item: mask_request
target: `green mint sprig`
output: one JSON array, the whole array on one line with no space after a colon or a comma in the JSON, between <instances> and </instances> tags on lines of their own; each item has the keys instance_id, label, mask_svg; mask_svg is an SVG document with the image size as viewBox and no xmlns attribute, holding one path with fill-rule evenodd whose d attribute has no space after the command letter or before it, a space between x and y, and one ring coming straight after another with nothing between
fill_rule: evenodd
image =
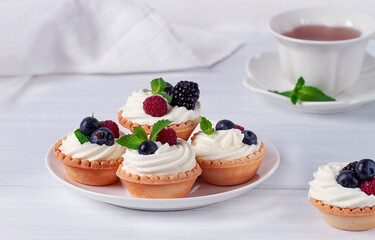
<instances>
[{"instance_id":1,"label":"green mint sprig","mask_svg":"<svg viewBox=\"0 0 375 240\"><path fill-rule=\"evenodd\" d=\"M154 95L160 95L166 99L170 103L172 99L172 96L162 91L169 86L167 84L162 78L158 78L151 81L151 87L153 96Z\"/></svg>"},{"instance_id":2,"label":"green mint sprig","mask_svg":"<svg viewBox=\"0 0 375 240\"><path fill-rule=\"evenodd\" d=\"M213 127L212 129L212 124L207 118L203 117L201 117L200 126L201 129L205 134L210 135L215 131Z\"/></svg>"},{"instance_id":3,"label":"green mint sprig","mask_svg":"<svg viewBox=\"0 0 375 240\"><path fill-rule=\"evenodd\" d=\"M153 125L150 135L150 140L152 141L156 141L157 136L159 132L171 123L172 123L172 121L164 119L165 120L160 120Z\"/></svg>"},{"instance_id":4,"label":"green mint sprig","mask_svg":"<svg viewBox=\"0 0 375 240\"><path fill-rule=\"evenodd\" d=\"M74 133L80 143L83 144L90 141L90 137L87 136L82 133L79 128L75 130Z\"/></svg>"},{"instance_id":5,"label":"green mint sprig","mask_svg":"<svg viewBox=\"0 0 375 240\"><path fill-rule=\"evenodd\" d=\"M329 96L324 93L319 89L315 87L309 86L304 86L305 82L305 80L301 77L300 77L297 82L294 89L291 91L280 92L276 91L269 90L270 92L285 96L290 98L292 103L295 105L298 101L336 101L335 99Z\"/></svg>"},{"instance_id":6,"label":"green mint sprig","mask_svg":"<svg viewBox=\"0 0 375 240\"><path fill-rule=\"evenodd\" d=\"M147 140L147 135L145 131L142 127L134 127L133 130L134 134L131 134L125 135L115 141L119 144L119 145L124 146L130 149L136 150L138 149L140 144L145 141ZM165 120L160 120L153 125L150 136L150 140L152 141L156 141L157 136L160 131L171 123L173 121Z\"/></svg>"}]
</instances>

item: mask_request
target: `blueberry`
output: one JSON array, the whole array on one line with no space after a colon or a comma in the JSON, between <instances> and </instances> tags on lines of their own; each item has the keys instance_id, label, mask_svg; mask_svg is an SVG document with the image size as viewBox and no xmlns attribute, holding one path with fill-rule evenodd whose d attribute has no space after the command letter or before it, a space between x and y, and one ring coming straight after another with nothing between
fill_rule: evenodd
<instances>
[{"instance_id":1,"label":"blueberry","mask_svg":"<svg viewBox=\"0 0 375 240\"><path fill-rule=\"evenodd\" d=\"M91 136L91 135L95 130L99 129L100 125L98 120L96 118L92 117L87 117L83 119L80 124L80 129L81 133L87 136Z\"/></svg>"},{"instance_id":2,"label":"blueberry","mask_svg":"<svg viewBox=\"0 0 375 240\"><path fill-rule=\"evenodd\" d=\"M244 137L242 141L244 144L253 145L257 144L257 138L256 134L251 131L247 130L245 130L241 132L244 134Z\"/></svg>"},{"instance_id":3,"label":"blueberry","mask_svg":"<svg viewBox=\"0 0 375 240\"><path fill-rule=\"evenodd\" d=\"M341 171L336 180L339 182L337 183L346 188L355 188L359 187L360 182L356 177L355 173L349 170L348 170Z\"/></svg>"},{"instance_id":4,"label":"blueberry","mask_svg":"<svg viewBox=\"0 0 375 240\"><path fill-rule=\"evenodd\" d=\"M173 87L173 85L172 85L168 82L165 83L169 86L167 87L163 90L164 92L169 93Z\"/></svg>"},{"instance_id":5,"label":"blueberry","mask_svg":"<svg viewBox=\"0 0 375 240\"><path fill-rule=\"evenodd\" d=\"M138 153L143 155L147 155L154 154L158 148L154 141L145 141L141 143L138 149Z\"/></svg>"},{"instance_id":6,"label":"blueberry","mask_svg":"<svg viewBox=\"0 0 375 240\"><path fill-rule=\"evenodd\" d=\"M93 132L91 135L90 140L91 143L96 143L94 144L102 145L104 144L108 146L112 146L114 143L114 135L108 128L102 127Z\"/></svg>"},{"instance_id":7,"label":"blueberry","mask_svg":"<svg viewBox=\"0 0 375 240\"><path fill-rule=\"evenodd\" d=\"M355 171L359 180L364 181L366 181L375 177L375 163L373 160L369 159L361 159L357 164L355 168Z\"/></svg>"},{"instance_id":8,"label":"blueberry","mask_svg":"<svg viewBox=\"0 0 375 240\"><path fill-rule=\"evenodd\" d=\"M216 125L216 131L219 130L225 130L232 129L236 129L236 126L232 121L224 119L225 120L220 120Z\"/></svg>"}]
</instances>

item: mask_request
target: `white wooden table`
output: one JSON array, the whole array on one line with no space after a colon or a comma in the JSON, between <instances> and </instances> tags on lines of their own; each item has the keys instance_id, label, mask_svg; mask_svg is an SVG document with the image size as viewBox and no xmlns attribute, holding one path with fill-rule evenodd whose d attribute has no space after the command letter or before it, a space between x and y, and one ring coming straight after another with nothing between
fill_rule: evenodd
<instances>
[{"instance_id":1,"label":"white wooden table","mask_svg":"<svg viewBox=\"0 0 375 240\"><path fill-rule=\"evenodd\" d=\"M0 111L0 239L171 239L346 239L363 239L375 236L375 229L362 232L351 232L341 231L328 226L315 208L311 206L307 198L308 184L318 166L333 161L352 161L367 157L375 159L375 103L369 104L357 110L345 113L322 115L306 114L286 109L244 88L241 82L246 75L244 67L248 58L264 51L277 51L273 39L266 32L254 31L250 33L236 35L246 41L246 45L229 58L210 69L199 69L179 72L125 75L65 75L41 76L32 80L13 103ZM133 90L149 86L149 81L156 77L162 77L166 80L175 83L180 80L191 80L199 82L204 116L213 119L228 118L270 139L277 147L281 155L280 167L271 178L246 194L225 202L193 210L169 212L151 212L126 209L95 201L81 196L67 189L49 174L44 164L44 153L55 141L77 127L82 118L94 112L99 119L116 119L118 108L123 105Z\"/></svg>"}]
</instances>

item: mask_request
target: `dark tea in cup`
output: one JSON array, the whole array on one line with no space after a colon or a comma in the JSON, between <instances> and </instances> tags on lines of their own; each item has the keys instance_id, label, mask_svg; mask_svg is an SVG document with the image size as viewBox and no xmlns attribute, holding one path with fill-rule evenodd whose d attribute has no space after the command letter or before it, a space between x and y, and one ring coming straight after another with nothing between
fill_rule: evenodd
<instances>
[{"instance_id":1,"label":"dark tea in cup","mask_svg":"<svg viewBox=\"0 0 375 240\"><path fill-rule=\"evenodd\" d=\"M301 26L297 26L291 31L285 32L281 34L288 37L304 40L323 41L334 41L347 40L360 37L361 33L359 30L349 27L333 27L322 25L305 25Z\"/></svg>"}]
</instances>

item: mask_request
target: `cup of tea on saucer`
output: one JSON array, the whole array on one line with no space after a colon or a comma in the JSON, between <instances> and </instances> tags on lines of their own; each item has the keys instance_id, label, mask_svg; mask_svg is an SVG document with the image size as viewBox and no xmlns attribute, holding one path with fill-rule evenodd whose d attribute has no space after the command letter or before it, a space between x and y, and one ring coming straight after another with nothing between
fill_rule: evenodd
<instances>
[{"instance_id":1,"label":"cup of tea on saucer","mask_svg":"<svg viewBox=\"0 0 375 240\"><path fill-rule=\"evenodd\" d=\"M332 96L338 95L349 88L358 80L366 51L366 46L369 40L373 39L375 35L375 19L369 16L349 10L330 8L306 8L302 9L293 10L279 14L270 19L268 23L268 30L276 37L278 45L281 68L283 77L292 83L296 83L299 77L303 77L308 85L313 86Z\"/></svg>"}]
</instances>

